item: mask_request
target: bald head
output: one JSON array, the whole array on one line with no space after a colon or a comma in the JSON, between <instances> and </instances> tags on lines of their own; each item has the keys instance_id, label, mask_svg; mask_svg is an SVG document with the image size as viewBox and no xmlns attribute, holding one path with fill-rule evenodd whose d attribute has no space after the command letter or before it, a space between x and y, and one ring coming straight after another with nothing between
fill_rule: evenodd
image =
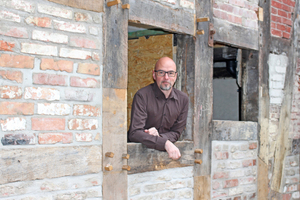
<instances>
[{"instance_id":1,"label":"bald head","mask_svg":"<svg viewBox=\"0 0 300 200\"><path fill-rule=\"evenodd\" d=\"M176 71L176 65L175 63L171 58L167 57L163 57L161 58L157 61L155 66L155 70L159 70L159 69L164 67L167 66L171 67L173 71Z\"/></svg>"}]
</instances>

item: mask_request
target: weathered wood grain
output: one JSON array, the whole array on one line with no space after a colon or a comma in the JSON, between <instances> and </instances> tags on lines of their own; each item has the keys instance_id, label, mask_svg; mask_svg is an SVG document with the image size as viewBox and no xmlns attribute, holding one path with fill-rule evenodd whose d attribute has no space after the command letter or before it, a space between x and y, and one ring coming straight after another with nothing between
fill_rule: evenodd
<instances>
[{"instance_id":1,"label":"weathered wood grain","mask_svg":"<svg viewBox=\"0 0 300 200\"><path fill-rule=\"evenodd\" d=\"M49 1L60 4L76 8L92 11L99 12L103 12L103 6L104 0L47 0Z\"/></svg>"},{"instance_id":2,"label":"weathered wood grain","mask_svg":"<svg viewBox=\"0 0 300 200\"><path fill-rule=\"evenodd\" d=\"M242 81L243 79L242 90L242 95L241 116L241 120L244 121L252 121L257 122L258 120L258 107L259 89L258 80L259 76L258 65L258 53L257 51L249 50L243 50L243 74Z\"/></svg>"},{"instance_id":3,"label":"weathered wood grain","mask_svg":"<svg viewBox=\"0 0 300 200\"><path fill-rule=\"evenodd\" d=\"M194 185L200 186L196 177L206 176L210 176L211 172L211 138L212 134L213 98L213 48L208 46L209 30L210 23L215 23L212 21L208 22L202 22L198 23L198 30L204 30L204 35L196 35L195 50L195 78L194 87L195 95L194 106L195 104L194 113L194 127L193 136L195 149L203 149L203 154L196 156L196 159L200 159L204 161L201 165L194 165ZM209 19L213 19L212 1L209 1L195 0L196 10L196 17L199 18L208 17ZM194 200L203 199L203 197L208 197L204 199L211 199L207 194L210 193L211 183L209 179L207 179L206 184L201 185L202 189L198 192L194 192Z\"/></svg>"},{"instance_id":4,"label":"weathered wood grain","mask_svg":"<svg viewBox=\"0 0 300 200\"><path fill-rule=\"evenodd\" d=\"M258 194L258 199L268 199L268 184L269 182L267 174L268 174L268 167L259 157L258 159L258 173L257 178L258 178L257 182Z\"/></svg>"},{"instance_id":5,"label":"weathered wood grain","mask_svg":"<svg viewBox=\"0 0 300 200\"><path fill-rule=\"evenodd\" d=\"M26 181L39 179L54 178L68 176L75 176L100 172L102 167L102 146L95 145L93 146L81 146L73 147L75 146L53 147L41 147L38 149L35 148L1 149L0 154L0 184L9 183L19 181Z\"/></svg>"},{"instance_id":6,"label":"weathered wood grain","mask_svg":"<svg viewBox=\"0 0 300 200\"><path fill-rule=\"evenodd\" d=\"M206 175L208 176L195 176L194 179L194 199L201 200L207 200L211 199L211 191L210 187L206 187L211 185L211 179L210 175Z\"/></svg>"},{"instance_id":7,"label":"weathered wood grain","mask_svg":"<svg viewBox=\"0 0 300 200\"><path fill-rule=\"evenodd\" d=\"M103 80L103 88L116 88L127 89L127 77L128 55L128 21L129 9L121 9L121 4L113 6L109 7L105 6L104 35L105 46L104 47L104 57ZM122 1L123 4L127 3L127 0Z\"/></svg>"},{"instance_id":8,"label":"weathered wood grain","mask_svg":"<svg viewBox=\"0 0 300 200\"><path fill-rule=\"evenodd\" d=\"M225 141L242 141L257 140L257 132L258 127L256 122L235 121L229 121L213 120L213 129L212 140Z\"/></svg>"},{"instance_id":9,"label":"weathered wood grain","mask_svg":"<svg viewBox=\"0 0 300 200\"><path fill-rule=\"evenodd\" d=\"M234 25L226 21L216 18L214 18L214 29L216 30L216 34L214 36L214 41L232 45L239 47L250 49L257 50L259 49L258 42L258 31L256 30Z\"/></svg>"},{"instance_id":10,"label":"weathered wood grain","mask_svg":"<svg viewBox=\"0 0 300 200\"><path fill-rule=\"evenodd\" d=\"M167 152L150 149L141 144L137 143L128 143L127 148L128 146L128 153L130 157L128 160L128 164L132 169L127 173L130 174L139 173L149 171L163 170L164 169L179 167L192 166L194 165L194 155L193 142L185 141L179 141L174 144L179 148L181 154L181 158L175 161L169 158Z\"/></svg>"},{"instance_id":11,"label":"weathered wood grain","mask_svg":"<svg viewBox=\"0 0 300 200\"><path fill-rule=\"evenodd\" d=\"M177 82L180 82L181 88L180 86L180 90L184 92L188 95L189 99L189 107L186 128L182 134L181 138L185 140L193 140L193 127L194 105L194 91L195 69L195 40L193 36L188 35L178 34L177 37L177 42L176 61L177 71L179 71L178 75L178 79Z\"/></svg>"},{"instance_id":12,"label":"weathered wood grain","mask_svg":"<svg viewBox=\"0 0 300 200\"><path fill-rule=\"evenodd\" d=\"M195 31L195 18L193 13L186 11L182 9L172 9L157 2L146 0L129 0L130 6L129 20L136 23L149 25L154 27L163 29L169 31L194 35Z\"/></svg>"}]
</instances>

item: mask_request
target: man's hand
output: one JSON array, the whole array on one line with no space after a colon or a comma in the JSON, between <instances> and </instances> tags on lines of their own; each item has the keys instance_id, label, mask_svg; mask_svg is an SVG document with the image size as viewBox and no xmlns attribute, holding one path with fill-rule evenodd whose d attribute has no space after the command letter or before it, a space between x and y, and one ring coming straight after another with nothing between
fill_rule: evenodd
<instances>
[{"instance_id":1,"label":"man's hand","mask_svg":"<svg viewBox=\"0 0 300 200\"><path fill-rule=\"evenodd\" d=\"M170 158L174 160L176 160L180 158L181 156L179 149L171 142L168 139L165 144L165 148L169 155L169 159Z\"/></svg>"},{"instance_id":2,"label":"man's hand","mask_svg":"<svg viewBox=\"0 0 300 200\"><path fill-rule=\"evenodd\" d=\"M153 127L149 129L145 129L145 132L151 135L160 137L160 136L156 128L154 127Z\"/></svg>"}]
</instances>

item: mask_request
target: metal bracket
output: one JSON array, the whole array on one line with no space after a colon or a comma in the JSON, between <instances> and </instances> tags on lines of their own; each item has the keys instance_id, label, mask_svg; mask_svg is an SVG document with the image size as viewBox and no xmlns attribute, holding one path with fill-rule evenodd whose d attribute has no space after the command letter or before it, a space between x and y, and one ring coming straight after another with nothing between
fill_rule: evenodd
<instances>
[{"instance_id":1,"label":"metal bracket","mask_svg":"<svg viewBox=\"0 0 300 200\"><path fill-rule=\"evenodd\" d=\"M212 23L209 24L209 29L208 42L208 46L213 47L214 41L213 36L216 32L214 29L214 27Z\"/></svg>"}]
</instances>

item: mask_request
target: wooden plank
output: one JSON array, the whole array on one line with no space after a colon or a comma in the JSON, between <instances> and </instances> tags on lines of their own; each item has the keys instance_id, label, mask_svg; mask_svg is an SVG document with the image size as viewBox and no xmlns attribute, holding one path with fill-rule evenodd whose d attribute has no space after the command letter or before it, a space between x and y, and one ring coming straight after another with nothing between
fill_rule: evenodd
<instances>
[{"instance_id":1,"label":"wooden plank","mask_svg":"<svg viewBox=\"0 0 300 200\"><path fill-rule=\"evenodd\" d=\"M185 140L193 140L193 136L194 108L194 91L195 69L195 41L193 37L193 36L177 34L177 42L176 61L177 71L179 71L178 79L177 82L180 82L181 87L180 90L184 92L188 95L189 99L189 107L187 121L186 128L182 134L181 138Z\"/></svg>"},{"instance_id":2,"label":"wooden plank","mask_svg":"<svg viewBox=\"0 0 300 200\"><path fill-rule=\"evenodd\" d=\"M168 157L168 153L164 151L160 151L152 149L147 148L143 145L138 143L128 143L127 147L128 149L128 153L130 157L128 160L128 165L132 168L127 174L132 174L144 172L149 171L154 171L172 168L189 166L193 166L194 162L194 155L193 142L183 141L179 141L174 144L179 148L182 157L178 160L173 160Z\"/></svg>"},{"instance_id":3,"label":"wooden plank","mask_svg":"<svg viewBox=\"0 0 300 200\"><path fill-rule=\"evenodd\" d=\"M125 89L103 88L103 129L102 133L103 147L103 171L105 172L103 175L103 199L127 199L127 173L123 171L122 166L127 164L127 160L122 158L123 154L127 154L127 121L126 114L127 90ZM106 157L105 154L111 152L115 155L112 157ZM112 167L111 171L109 171L104 168L111 165ZM123 184L117 184L117 179L120 178L120 182Z\"/></svg>"},{"instance_id":4,"label":"wooden plank","mask_svg":"<svg viewBox=\"0 0 300 200\"><path fill-rule=\"evenodd\" d=\"M207 200L211 199L210 191L211 191L210 185L211 181L211 179L210 175L206 175L208 176L195 176L194 179L194 199L201 200Z\"/></svg>"},{"instance_id":5,"label":"wooden plank","mask_svg":"<svg viewBox=\"0 0 300 200\"><path fill-rule=\"evenodd\" d=\"M212 140L225 141L242 141L257 140L257 137L258 127L256 122L235 121L229 121L213 120L213 129Z\"/></svg>"},{"instance_id":6,"label":"wooden plank","mask_svg":"<svg viewBox=\"0 0 300 200\"><path fill-rule=\"evenodd\" d=\"M121 1L119 0L113 0L115 1L111 1L107 2L107 6L110 7L121 3Z\"/></svg>"},{"instance_id":7,"label":"wooden plank","mask_svg":"<svg viewBox=\"0 0 300 200\"><path fill-rule=\"evenodd\" d=\"M99 12L103 12L103 6L104 0L69 0L48 0L48 1L64 5L76 8L92 11Z\"/></svg>"},{"instance_id":8,"label":"wooden plank","mask_svg":"<svg viewBox=\"0 0 300 200\"><path fill-rule=\"evenodd\" d=\"M214 36L214 41L224 43L236 46L241 48L245 48L249 49L258 50L259 46L258 45L258 31L256 30L251 29L235 25L232 24L226 21L216 18L214 18L214 28L216 32Z\"/></svg>"},{"instance_id":9,"label":"wooden plank","mask_svg":"<svg viewBox=\"0 0 300 200\"><path fill-rule=\"evenodd\" d=\"M121 6L106 7L105 12L105 22L106 20L104 31L105 29L104 36L105 45L104 48L104 58L103 81L103 88L120 88L124 89L127 88L127 76L128 54L128 21L129 9L122 9ZM123 0L123 5L128 2Z\"/></svg>"},{"instance_id":10,"label":"wooden plank","mask_svg":"<svg viewBox=\"0 0 300 200\"><path fill-rule=\"evenodd\" d=\"M258 173L257 178L258 178L257 182L258 194L258 198L256 199L268 199L268 186L269 180L267 174L268 176L268 167L259 157L258 160Z\"/></svg>"},{"instance_id":11,"label":"wooden plank","mask_svg":"<svg viewBox=\"0 0 300 200\"><path fill-rule=\"evenodd\" d=\"M259 55L257 51L249 50L243 50L243 76L242 80L243 82L242 87L242 91L241 120L244 121L252 121L257 122L258 120L258 112L259 104L258 106L259 100L258 102L259 96L259 85L258 77L259 79L258 57Z\"/></svg>"},{"instance_id":12,"label":"wooden plank","mask_svg":"<svg viewBox=\"0 0 300 200\"><path fill-rule=\"evenodd\" d=\"M203 199L210 199L210 193L211 183L209 178L211 173L211 137L212 133L213 99L213 89L212 85L213 79L213 48L208 46L209 30L210 24L215 22L203 22L198 24L198 30L204 30L204 35L196 35L195 50L195 76L194 89L195 93L194 124L193 138L194 140L194 149L203 149L203 153L199 155L196 155L196 159L202 159L204 162L200 165L194 165L194 184L196 187L194 190L194 200ZM196 8L196 17L199 18L208 17L213 20L213 10L211 1L196 0L195 2ZM204 177L199 181L197 177ZM201 190L198 189L201 185Z\"/></svg>"},{"instance_id":13,"label":"wooden plank","mask_svg":"<svg viewBox=\"0 0 300 200\"><path fill-rule=\"evenodd\" d=\"M130 11L129 18L130 22L149 25L155 27L170 31L179 33L183 33L193 35L195 34L195 19L194 14L183 9L172 9L168 7L157 2L146 0L129 0L131 6Z\"/></svg>"},{"instance_id":14,"label":"wooden plank","mask_svg":"<svg viewBox=\"0 0 300 200\"><path fill-rule=\"evenodd\" d=\"M81 146L73 147L75 146L53 147L39 147L39 149L33 148L23 148L11 149L13 148L6 149L2 148L0 152L0 171L1 173L0 184L9 183L19 181L27 181L40 179L53 178L68 176L76 176L88 174L101 172L102 164L102 149L101 145L94 145L92 146Z\"/></svg>"},{"instance_id":15,"label":"wooden plank","mask_svg":"<svg viewBox=\"0 0 300 200\"><path fill-rule=\"evenodd\" d=\"M129 32L128 35L128 39L130 39L135 38L135 39L140 37L147 36L162 35L170 34L169 32L154 30L141 30L143 31Z\"/></svg>"}]
</instances>

